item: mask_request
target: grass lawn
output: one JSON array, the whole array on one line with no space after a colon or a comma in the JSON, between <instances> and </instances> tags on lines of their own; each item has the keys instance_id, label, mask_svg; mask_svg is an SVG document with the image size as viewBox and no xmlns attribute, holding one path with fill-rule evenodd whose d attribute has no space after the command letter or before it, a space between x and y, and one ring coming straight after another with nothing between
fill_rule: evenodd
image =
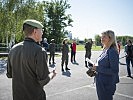
<instances>
[{"instance_id":1,"label":"grass lawn","mask_svg":"<svg viewBox=\"0 0 133 100\"><path fill-rule=\"evenodd\" d=\"M84 47L85 45L77 45L77 51L85 51L85 48ZM95 51L102 50L101 46L92 46L92 51Z\"/></svg>"}]
</instances>

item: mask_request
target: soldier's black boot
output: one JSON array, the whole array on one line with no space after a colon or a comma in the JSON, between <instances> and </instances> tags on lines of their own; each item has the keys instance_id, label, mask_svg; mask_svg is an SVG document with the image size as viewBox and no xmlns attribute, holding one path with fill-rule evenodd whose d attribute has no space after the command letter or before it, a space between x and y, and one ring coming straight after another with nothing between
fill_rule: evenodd
<instances>
[{"instance_id":1,"label":"soldier's black boot","mask_svg":"<svg viewBox=\"0 0 133 100\"><path fill-rule=\"evenodd\" d=\"M49 62L49 65L51 65L51 62Z\"/></svg>"},{"instance_id":2,"label":"soldier's black boot","mask_svg":"<svg viewBox=\"0 0 133 100\"><path fill-rule=\"evenodd\" d=\"M67 64L65 69L67 70L71 70L67 67Z\"/></svg>"},{"instance_id":3,"label":"soldier's black boot","mask_svg":"<svg viewBox=\"0 0 133 100\"><path fill-rule=\"evenodd\" d=\"M62 72L64 72L63 65L62 67Z\"/></svg>"},{"instance_id":4,"label":"soldier's black boot","mask_svg":"<svg viewBox=\"0 0 133 100\"><path fill-rule=\"evenodd\" d=\"M87 61L85 61L85 67L89 67L87 65Z\"/></svg>"},{"instance_id":5,"label":"soldier's black boot","mask_svg":"<svg viewBox=\"0 0 133 100\"><path fill-rule=\"evenodd\" d=\"M93 67L93 64L89 63L88 64L89 67Z\"/></svg>"}]
</instances>

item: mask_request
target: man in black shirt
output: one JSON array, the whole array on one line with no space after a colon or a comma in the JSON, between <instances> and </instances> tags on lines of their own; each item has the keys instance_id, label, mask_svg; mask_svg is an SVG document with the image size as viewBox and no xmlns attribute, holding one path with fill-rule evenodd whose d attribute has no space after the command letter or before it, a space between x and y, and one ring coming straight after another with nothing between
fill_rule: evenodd
<instances>
[{"instance_id":1,"label":"man in black shirt","mask_svg":"<svg viewBox=\"0 0 133 100\"><path fill-rule=\"evenodd\" d=\"M85 55L85 67L88 67L89 65L89 63L87 64L86 58L90 59L91 58L91 54L92 44L92 40L90 38L90 41L89 39L87 43L86 41L85 48L85 52L86 50Z\"/></svg>"},{"instance_id":2,"label":"man in black shirt","mask_svg":"<svg viewBox=\"0 0 133 100\"><path fill-rule=\"evenodd\" d=\"M55 64L55 50L56 46L54 40L55 39L51 39L51 43L49 45L49 50L50 54L49 61L49 65L51 65L51 57L52 59L53 64Z\"/></svg>"},{"instance_id":3,"label":"man in black shirt","mask_svg":"<svg viewBox=\"0 0 133 100\"><path fill-rule=\"evenodd\" d=\"M41 41L43 32L42 31L43 26L39 21L33 20L25 20L23 24L23 31L25 35L25 40L13 46L9 53L8 57L7 70L7 76L8 78L12 78L13 100L46 100L45 90L44 92L43 87L43 86L47 84L56 74L55 70L51 72L49 72L47 64L47 54L44 48L43 49L40 45L36 44Z\"/></svg>"},{"instance_id":4,"label":"man in black shirt","mask_svg":"<svg viewBox=\"0 0 133 100\"><path fill-rule=\"evenodd\" d=\"M130 61L133 68L133 47L132 42L133 41L129 40L127 41L127 45L125 45L126 61L127 67L128 76L126 77L132 77L131 74L130 65Z\"/></svg>"}]
</instances>

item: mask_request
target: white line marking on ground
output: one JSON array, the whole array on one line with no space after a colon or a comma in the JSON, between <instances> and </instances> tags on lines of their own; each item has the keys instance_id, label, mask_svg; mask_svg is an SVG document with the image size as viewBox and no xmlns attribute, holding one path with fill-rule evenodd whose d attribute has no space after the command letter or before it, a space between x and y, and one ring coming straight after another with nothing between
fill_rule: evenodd
<instances>
[{"instance_id":1,"label":"white line marking on ground","mask_svg":"<svg viewBox=\"0 0 133 100\"><path fill-rule=\"evenodd\" d=\"M89 84L91 85L87 85L76 88L69 90L61 92L56 93L52 95L48 95L47 97L55 96L58 95L70 92L74 91L88 87L91 88L96 89L95 84ZM124 97L128 98L133 99L133 96L131 96L123 94L116 92L115 95L123 96ZM128 78L125 76L121 76L123 77L119 77L122 78Z\"/></svg>"},{"instance_id":2,"label":"white line marking on ground","mask_svg":"<svg viewBox=\"0 0 133 100\"><path fill-rule=\"evenodd\" d=\"M66 93L70 92L84 88L88 87L91 88L95 88L94 84L90 84L92 85L87 85L76 88L69 90L61 92L56 93L52 95L46 96L49 97L57 95Z\"/></svg>"},{"instance_id":3,"label":"white line marking on ground","mask_svg":"<svg viewBox=\"0 0 133 100\"><path fill-rule=\"evenodd\" d=\"M117 92L114 94L121 96L128 98L133 99L133 96L131 96L123 94Z\"/></svg>"}]
</instances>

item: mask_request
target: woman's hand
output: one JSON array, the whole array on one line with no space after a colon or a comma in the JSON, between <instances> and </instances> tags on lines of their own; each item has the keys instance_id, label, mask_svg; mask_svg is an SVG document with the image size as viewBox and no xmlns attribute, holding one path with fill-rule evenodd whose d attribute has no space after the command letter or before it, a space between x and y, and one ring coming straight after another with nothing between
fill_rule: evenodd
<instances>
[{"instance_id":1,"label":"woman's hand","mask_svg":"<svg viewBox=\"0 0 133 100\"><path fill-rule=\"evenodd\" d=\"M96 69L95 63L92 68L93 70L97 70Z\"/></svg>"}]
</instances>

